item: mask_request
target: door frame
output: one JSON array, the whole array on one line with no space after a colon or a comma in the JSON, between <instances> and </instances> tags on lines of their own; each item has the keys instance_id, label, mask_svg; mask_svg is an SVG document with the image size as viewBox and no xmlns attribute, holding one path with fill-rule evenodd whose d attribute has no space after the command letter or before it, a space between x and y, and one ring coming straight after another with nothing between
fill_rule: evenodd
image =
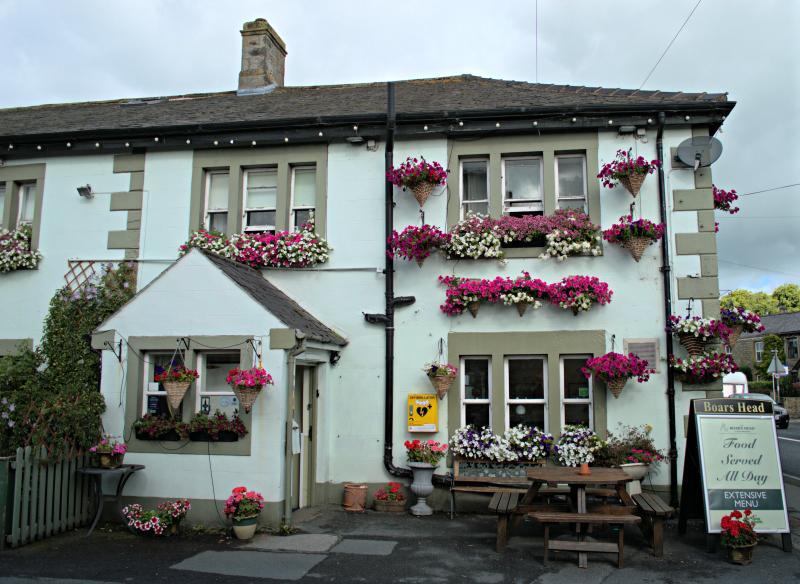
<instances>
[{"instance_id":1,"label":"door frame","mask_svg":"<svg viewBox=\"0 0 800 584\"><path fill-rule=\"evenodd\" d=\"M316 481L316 468L317 456L316 439L318 432L318 367L318 363L297 362L295 372L296 378L302 377L302 385L301 407L307 405L311 407L311 415L307 416L307 411L302 413L301 441L299 484L293 487L290 498L294 498L294 488L297 488L298 500L298 509L315 505L314 488ZM311 437L307 438L310 432Z\"/></svg>"}]
</instances>

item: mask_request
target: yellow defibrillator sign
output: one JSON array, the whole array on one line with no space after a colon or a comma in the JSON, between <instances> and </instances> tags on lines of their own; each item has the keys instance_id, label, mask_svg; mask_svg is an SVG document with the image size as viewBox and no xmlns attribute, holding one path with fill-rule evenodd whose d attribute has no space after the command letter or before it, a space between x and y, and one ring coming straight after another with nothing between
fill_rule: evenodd
<instances>
[{"instance_id":1,"label":"yellow defibrillator sign","mask_svg":"<svg viewBox=\"0 0 800 584\"><path fill-rule=\"evenodd\" d=\"M438 402L436 394L408 394L408 432L438 432Z\"/></svg>"}]
</instances>

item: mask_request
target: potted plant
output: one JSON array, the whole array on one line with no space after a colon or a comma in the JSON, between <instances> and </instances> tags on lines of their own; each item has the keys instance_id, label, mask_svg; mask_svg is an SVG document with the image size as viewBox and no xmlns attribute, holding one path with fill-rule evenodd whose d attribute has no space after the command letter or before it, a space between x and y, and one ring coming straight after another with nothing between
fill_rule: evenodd
<instances>
[{"instance_id":1,"label":"potted plant","mask_svg":"<svg viewBox=\"0 0 800 584\"><path fill-rule=\"evenodd\" d=\"M196 414L190 421L187 427L188 437L190 441L213 442L234 442L246 436L248 432L243 422L236 413L230 420L224 412L216 411L211 417L204 414Z\"/></svg>"},{"instance_id":2,"label":"potted plant","mask_svg":"<svg viewBox=\"0 0 800 584\"><path fill-rule=\"evenodd\" d=\"M619 245L630 252L635 261L639 262L645 250L664 236L665 228L663 224L657 224L645 219L633 220L632 215L621 216L619 221L603 232L603 239L610 243Z\"/></svg>"},{"instance_id":3,"label":"potted plant","mask_svg":"<svg viewBox=\"0 0 800 584\"><path fill-rule=\"evenodd\" d=\"M127 448L126 444L118 441L109 435L104 435L98 443L89 448L89 452L93 454L97 465L101 468L106 468L110 469L119 467L122 464Z\"/></svg>"},{"instance_id":4,"label":"potted plant","mask_svg":"<svg viewBox=\"0 0 800 584\"><path fill-rule=\"evenodd\" d=\"M157 510L145 510L141 504L132 504L122 508L122 513L127 522L127 526L132 532L140 535L157 536L177 535L181 522L191 508L191 502L187 499L179 499L172 501L166 501L158 505Z\"/></svg>"},{"instance_id":5,"label":"potted plant","mask_svg":"<svg viewBox=\"0 0 800 584\"><path fill-rule=\"evenodd\" d=\"M677 378L685 384L699 385L711 383L727 374L738 370L738 366L731 355L720 353L715 353L689 357L685 360L669 355L669 363Z\"/></svg>"},{"instance_id":6,"label":"potted plant","mask_svg":"<svg viewBox=\"0 0 800 584\"><path fill-rule=\"evenodd\" d=\"M425 365L423 369L436 391L439 399L443 399L456 377L458 369L454 366L448 363L433 362Z\"/></svg>"},{"instance_id":7,"label":"potted plant","mask_svg":"<svg viewBox=\"0 0 800 584\"><path fill-rule=\"evenodd\" d=\"M586 427L578 425L565 425L563 430L554 448L556 459L561 465L572 467L580 467L579 474L584 475L591 475L591 470L588 464L594 461L594 453L600 450L603 446L604 442L595 432Z\"/></svg>"},{"instance_id":8,"label":"potted plant","mask_svg":"<svg viewBox=\"0 0 800 584\"><path fill-rule=\"evenodd\" d=\"M411 261L415 260L420 268L432 252L444 248L450 240L450 235L434 226L425 224L419 227L411 225L407 227L401 232L394 231L388 241L391 255Z\"/></svg>"},{"instance_id":9,"label":"potted plant","mask_svg":"<svg viewBox=\"0 0 800 584\"><path fill-rule=\"evenodd\" d=\"M42 254L37 250L32 249L32 229L30 225L25 224L14 230L9 231L0 227L0 273L23 269L35 269L42 258Z\"/></svg>"},{"instance_id":10,"label":"potted plant","mask_svg":"<svg viewBox=\"0 0 800 584\"><path fill-rule=\"evenodd\" d=\"M244 369L234 368L229 370L226 381L232 388L239 402L243 407L245 412L249 413L254 403L264 386L273 384L273 378L266 371L263 367L255 367L248 369Z\"/></svg>"},{"instance_id":11,"label":"potted plant","mask_svg":"<svg viewBox=\"0 0 800 584\"><path fill-rule=\"evenodd\" d=\"M402 490L402 484L395 482L390 482L384 487L380 488L375 492L374 499L374 504L375 510L379 512L400 513L404 512L406 500Z\"/></svg>"},{"instance_id":12,"label":"potted plant","mask_svg":"<svg viewBox=\"0 0 800 584\"><path fill-rule=\"evenodd\" d=\"M437 162L428 163L424 157L416 158L408 157L405 162L397 167L392 167L387 173L387 180L397 187L410 190L416 199L420 207L422 207L435 186L445 185L448 172Z\"/></svg>"},{"instance_id":13,"label":"potted plant","mask_svg":"<svg viewBox=\"0 0 800 584\"><path fill-rule=\"evenodd\" d=\"M632 157L632 149L626 150L618 150L613 161L602 166L597 178L601 180L604 187L613 188L618 184L623 185L634 198L638 194L647 175L653 173L661 164L656 158L648 162L643 156Z\"/></svg>"},{"instance_id":14,"label":"potted plant","mask_svg":"<svg viewBox=\"0 0 800 584\"><path fill-rule=\"evenodd\" d=\"M730 330L727 342L728 346L734 347L743 332L751 333L756 332L762 332L766 329L762 324L759 315L740 307L722 308L720 319Z\"/></svg>"},{"instance_id":15,"label":"potted plant","mask_svg":"<svg viewBox=\"0 0 800 584\"><path fill-rule=\"evenodd\" d=\"M421 441L417 439L405 442L408 459L408 464L413 474L413 481L411 485L411 490L417 497L417 503L409 509L414 516L422 516L433 515L433 510L426 504L426 499L433 491L432 476L441 458L445 457L448 447L446 443L440 443L434 440Z\"/></svg>"},{"instance_id":16,"label":"potted plant","mask_svg":"<svg viewBox=\"0 0 800 584\"><path fill-rule=\"evenodd\" d=\"M234 535L241 540L248 540L252 538L255 533L257 527L258 517L264 506L263 496L259 493L254 491L249 491L245 486L240 486L234 488L226 501L224 511L226 515L232 518Z\"/></svg>"},{"instance_id":17,"label":"potted plant","mask_svg":"<svg viewBox=\"0 0 800 584\"><path fill-rule=\"evenodd\" d=\"M753 551L758 542L758 538L755 529L756 519L751 510L746 509L743 513L735 509L728 515L723 516L721 520L721 542L727 548L729 560L734 564L746 565L751 563Z\"/></svg>"},{"instance_id":18,"label":"potted plant","mask_svg":"<svg viewBox=\"0 0 800 584\"><path fill-rule=\"evenodd\" d=\"M618 433L609 433L606 441L608 456L608 463L623 469L634 481L628 485L628 492L632 494L641 493L640 481L649 473L651 466L664 460L662 452L657 449L651 435L652 426L646 424L641 426L623 426Z\"/></svg>"},{"instance_id":19,"label":"potted plant","mask_svg":"<svg viewBox=\"0 0 800 584\"><path fill-rule=\"evenodd\" d=\"M512 450L508 440L501 436L497 436L491 429L484 427L479 429L472 425L467 425L456 430L450 440L451 450L458 459L485 462L508 462L518 460L517 454Z\"/></svg>"},{"instance_id":20,"label":"potted plant","mask_svg":"<svg viewBox=\"0 0 800 584\"><path fill-rule=\"evenodd\" d=\"M184 396L193 381L199 377L198 371L189 369L182 365L171 366L154 377L154 381L162 384L167 395L167 399L170 409L174 411L179 407Z\"/></svg>"},{"instance_id":21,"label":"potted plant","mask_svg":"<svg viewBox=\"0 0 800 584\"><path fill-rule=\"evenodd\" d=\"M170 418L163 417L153 414L146 414L134 422L133 427L135 435L138 440L151 441L180 441L186 436L187 432L186 424L174 420Z\"/></svg>"},{"instance_id":22,"label":"potted plant","mask_svg":"<svg viewBox=\"0 0 800 584\"><path fill-rule=\"evenodd\" d=\"M581 370L588 380L592 375L604 382L616 399L621 393L628 380L636 376L638 383L648 382L651 373L656 372L648 367L648 362L631 353L627 355L614 352L610 352L595 358L589 358Z\"/></svg>"},{"instance_id":23,"label":"potted plant","mask_svg":"<svg viewBox=\"0 0 800 584\"><path fill-rule=\"evenodd\" d=\"M531 307L535 310L541 308L543 302L549 299L550 286L541 279L532 279L527 271L523 271L522 275L509 283L508 290L500 294L501 301L506 305L513 305L517 310L520 317L523 317L528 308Z\"/></svg>"},{"instance_id":24,"label":"potted plant","mask_svg":"<svg viewBox=\"0 0 800 584\"><path fill-rule=\"evenodd\" d=\"M553 449L554 442L554 438L551 434L543 432L535 426L531 427L523 424L519 424L506 430L503 437L508 445L508 449L515 455L516 460L521 461L535 462L540 464L544 464Z\"/></svg>"},{"instance_id":25,"label":"potted plant","mask_svg":"<svg viewBox=\"0 0 800 584\"><path fill-rule=\"evenodd\" d=\"M479 214L469 213L466 217L454 225L448 233L449 239L444 248L447 259L476 259L485 258L502 260L505 254L502 250L502 242L494 220Z\"/></svg>"},{"instance_id":26,"label":"potted plant","mask_svg":"<svg viewBox=\"0 0 800 584\"><path fill-rule=\"evenodd\" d=\"M727 326L720 321L713 319L708 319L697 316L683 318L679 316L671 315L666 330L679 338L679 342L687 351L690 356L698 356L704 354L707 346L713 339L717 338L727 341L731 331Z\"/></svg>"},{"instance_id":27,"label":"potted plant","mask_svg":"<svg viewBox=\"0 0 800 584\"><path fill-rule=\"evenodd\" d=\"M606 283L593 276L569 276L564 278L559 282L550 286L549 296L552 303L564 309L571 309L575 316L584 311L589 311L593 304L597 303L601 305L608 304L611 300L613 292Z\"/></svg>"}]
</instances>

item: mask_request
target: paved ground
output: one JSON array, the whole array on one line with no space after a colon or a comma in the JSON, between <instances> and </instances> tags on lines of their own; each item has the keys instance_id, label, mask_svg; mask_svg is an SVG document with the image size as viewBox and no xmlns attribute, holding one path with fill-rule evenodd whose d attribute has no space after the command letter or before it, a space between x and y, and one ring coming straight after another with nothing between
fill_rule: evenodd
<instances>
[{"instance_id":1,"label":"paved ground","mask_svg":"<svg viewBox=\"0 0 800 584\"><path fill-rule=\"evenodd\" d=\"M800 420L791 420L788 429L777 429L779 450L780 454L782 469L786 483L790 483L800 487Z\"/></svg>"},{"instance_id":2,"label":"paved ground","mask_svg":"<svg viewBox=\"0 0 800 584\"><path fill-rule=\"evenodd\" d=\"M704 537L697 527L681 539L671 524L666 535L665 558L653 559L635 528L626 531L626 567L618 571L611 556L591 554L588 571L576 568L574 554L563 552L545 568L541 560L542 539L536 526L524 525L503 555L494 553L494 517L471 515L449 520L444 514L422 519L373 513L350 515L334 507L305 510L297 523L302 533L292 537L260 536L248 545L217 535L189 535L163 540L144 539L119 530L96 533L88 539L81 533L69 534L0 554L0 584L74 582L189 582L193 584L292 581L307 583L332 582L465 583L486 584L507 583L568 584L616 583L631 584L635 582L660 583L687 582L702 584L730 579L738 583L789 582L800 579L800 552L782 553L775 540L758 546L755 565L740 568L727 563L721 552L710 554L704 550ZM795 538L796 550L800 550L800 537Z\"/></svg>"}]
</instances>

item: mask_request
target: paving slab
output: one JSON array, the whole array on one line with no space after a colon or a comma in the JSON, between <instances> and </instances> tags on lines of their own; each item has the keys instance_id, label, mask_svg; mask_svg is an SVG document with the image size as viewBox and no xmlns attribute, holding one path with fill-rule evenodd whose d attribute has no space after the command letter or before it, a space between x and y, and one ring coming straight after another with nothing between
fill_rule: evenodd
<instances>
[{"instance_id":1,"label":"paving slab","mask_svg":"<svg viewBox=\"0 0 800 584\"><path fill-rule=\"evenodd\" d=\"M334 553L351 554L360 555L389 556L397 545L397 541L374 540L352 539L344 539L330 551Z\"/></svg>"},{"instance_id":2,"label":"paving slab","mask_svg":"<svg viewBox=\"0 0 800 584\"><path fill-rule=\"evenodd\" d=\"M315 566L328 556L317 554L280 553L253 551L205 551L170 567L173 569L216 574L227 576L241 576L255 578L295 581L301 579Z\"/></svg>"},{"instance_id":3,"label":"paving slab","mask_svg":"<svg viewBox=\"0 0 800 584\"><path fill-rule=\"evenodd\" d=\"M252 549L268 551L284 551L304 553L322 553L326 552L339 542L339 536L328 534L302 534L287 536L283 536L267 535L265 534L256 536L247 544L240 547L243 549Z\"/></svg>"}]
</instances>

